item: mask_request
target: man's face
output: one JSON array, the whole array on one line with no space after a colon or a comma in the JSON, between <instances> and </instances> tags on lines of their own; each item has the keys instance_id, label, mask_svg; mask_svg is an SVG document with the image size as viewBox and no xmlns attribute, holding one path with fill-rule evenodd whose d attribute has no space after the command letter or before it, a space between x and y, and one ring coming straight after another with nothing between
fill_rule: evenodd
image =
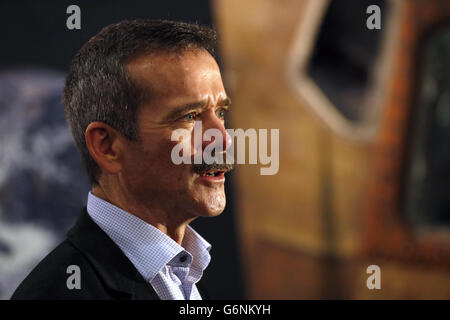
<instances>
[{"instance_id":1,"label":"man's face","mask_svg":"<svg viewBox=\"0 0 450 320\"><path fill-rule=\"evenodd\" d=\"M151 98L138 111L138 122L140 141L136 143L130 142L129 151L124 155L126 165L122 174L122 178L129 192L141 202L145 203L148 208L185 217L214 216L222 213L226 202L224 187L225 177L223 172L214 177L200 171L194 164L185 164L175 165L172 161L171 156L172 148L180 142L191 146L191 159L196 153L203 152L194 146L194 121L202 121L202 131L212 128L219 129L223 137L222 141L203 142L200 149L204 149L209 143L220 143L225 151L231 143L231 139L225 130L224 117L229 105L229 100L224 89L219 68L213 57L205 50L180 53L158 53L140 57L127 64L127 72L148 91ZM178 129L185 129L189 133L178 141L171 141L172 133Z\"/></svg>"}]
</instances>

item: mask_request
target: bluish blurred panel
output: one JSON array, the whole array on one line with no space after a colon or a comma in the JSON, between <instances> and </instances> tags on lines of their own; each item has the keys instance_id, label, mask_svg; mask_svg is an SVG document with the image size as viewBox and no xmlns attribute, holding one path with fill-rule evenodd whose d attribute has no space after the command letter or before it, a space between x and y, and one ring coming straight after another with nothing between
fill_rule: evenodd
<instances>
[{"instance_id":1,"label":"bluish blurred panel","mask_svg":"<svg viewBox=\"0 0 450 320\"><path fill-rule=\"evenodd\" d=\"M66 231L72 224L82 208L81 204L85 203L89 186L83 167L64 116L61 100L61 93L64 83L64 77L62 73L45 69L25 68L17 68L0 72L0 298L7 299L29 271L63 238Z\"/></svg>"}]
</instances>

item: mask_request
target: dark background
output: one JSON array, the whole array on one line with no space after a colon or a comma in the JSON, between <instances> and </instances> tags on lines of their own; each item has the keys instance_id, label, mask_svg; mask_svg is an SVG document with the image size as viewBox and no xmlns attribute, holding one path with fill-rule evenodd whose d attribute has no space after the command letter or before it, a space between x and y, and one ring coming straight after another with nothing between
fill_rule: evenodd
<instances>
[{"instance_id":1,"label":"dark background","mask_svg":"<svg viewBox=\"0 0 450 320\"><path fill-rule=\"evenodd\" d=\"M139 18L176 20L188 22L195 22L206 25L213 25L210 1L203 0L190 2L170 0L163 1L68 1L60 0L58 1L1 1L0 6L0 28L2 47L0 51L0 70L9 69L13 67L41 67L66 72L71 59L80 47L91 37L104 27L108 25L122 20ZM211 219L201 219L194 222L193 227L212 244L212 260L207 270L203 281L206 293L212 298L219 299L240 299L244 297L241 272L240 253L237 246L237 237L235 229L235 214L230 176L227 182L227 207L221 216ZM68 30L66 26L66 20L71 15L66 13L67 7L73 4L78 5L81 10L81 30ZM86 204L80 202L80 209Z\"/></svg>"}]
</instances>

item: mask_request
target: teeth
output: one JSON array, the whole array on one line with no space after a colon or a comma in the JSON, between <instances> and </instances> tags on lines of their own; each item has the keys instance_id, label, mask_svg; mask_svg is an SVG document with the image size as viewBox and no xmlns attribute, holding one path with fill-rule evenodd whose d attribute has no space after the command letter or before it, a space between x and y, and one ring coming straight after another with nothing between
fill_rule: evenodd
<instances>
[{"instance_id":1,"label":"teeth","mask_svg":"<svg viewBox=\"0 0 450 320\"><path fill-rule=\"evenodd\" d=\"M213 171L211 172L207 172L206 171L205 176L218 176L219 174L219 172L217 171Z\"/></svg>"}]
</instances>

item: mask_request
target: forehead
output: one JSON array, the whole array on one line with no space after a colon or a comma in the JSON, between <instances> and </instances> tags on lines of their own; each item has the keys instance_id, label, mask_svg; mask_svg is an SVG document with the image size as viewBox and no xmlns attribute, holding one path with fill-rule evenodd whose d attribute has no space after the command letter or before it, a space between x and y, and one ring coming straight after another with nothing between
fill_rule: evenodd
<instances>
[{"instance_id":1,"label":"forehead","mask_svg":"<svg viewBox=\"0 0 450 320\"><path fill-rule=\"evenodd\" d=\"M214 97L206 97L207 99L216 98L215 96L224 93L223 85L219 68L214 58L205 50L200 49L199 50L182 52L158 52L141 56L126 64L126 69L130 76L142 86L144 90L148 91L152 105L156 103L168 106L186 102L186 99L200 100L205 98L205 95L211 95Z\"/></svg>"}]
</instances>

